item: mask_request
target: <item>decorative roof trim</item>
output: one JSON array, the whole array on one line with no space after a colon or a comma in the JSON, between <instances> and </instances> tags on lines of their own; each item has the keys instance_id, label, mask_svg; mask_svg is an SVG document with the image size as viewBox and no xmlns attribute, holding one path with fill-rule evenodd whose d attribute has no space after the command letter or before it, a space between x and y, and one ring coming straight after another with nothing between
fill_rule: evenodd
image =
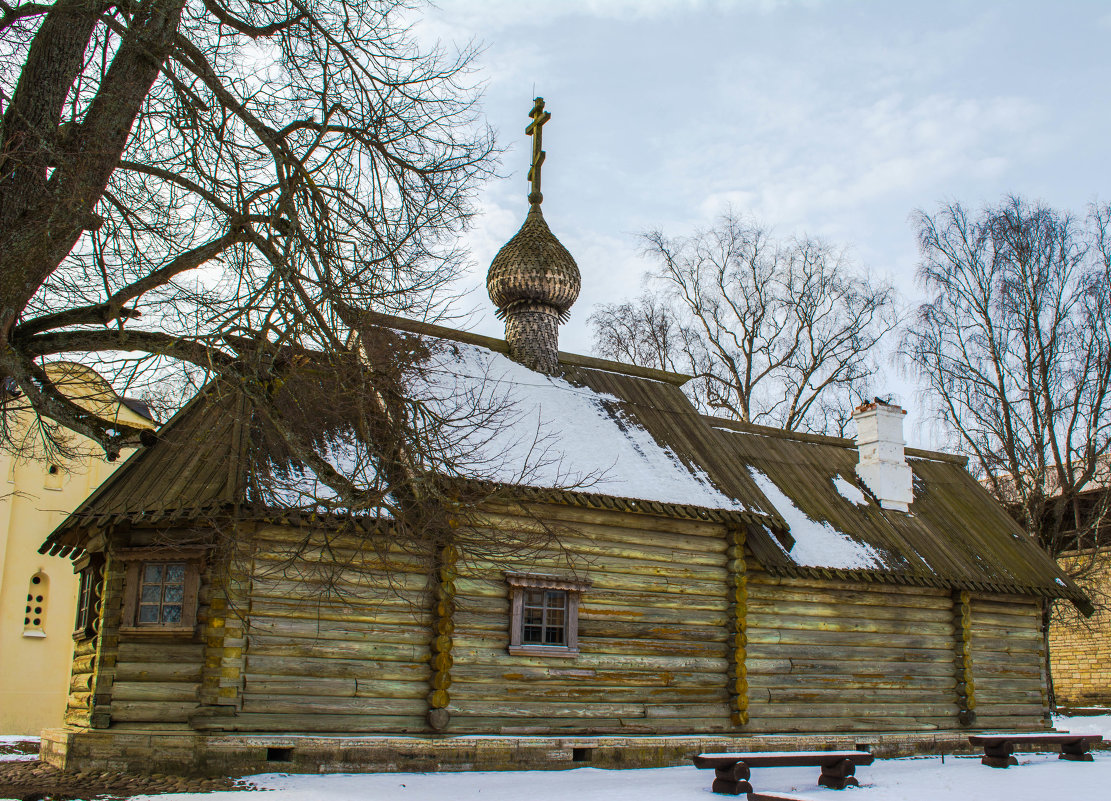
<instances>
[{"instance_id":1,"label":"decorative roof trim","mask_svg":"<svg viewBox=\"0 0 1111 801\"><path fill-rule=\"evenodd\" d=\"M554 575L510 572L506 571L504 575L506 581L510 586L527 588L564 590L576 592L584 592L592 586L592 581L588 579L576 579Z\"/></svg>"}]
</instances>

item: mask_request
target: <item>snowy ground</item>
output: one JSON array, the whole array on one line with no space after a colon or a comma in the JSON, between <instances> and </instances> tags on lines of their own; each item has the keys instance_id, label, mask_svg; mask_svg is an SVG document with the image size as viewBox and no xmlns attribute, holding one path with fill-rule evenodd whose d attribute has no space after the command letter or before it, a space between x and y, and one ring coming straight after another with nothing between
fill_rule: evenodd
<instances>
[{"instance_id":1,"label":"snowy ground","mask_svg":"<svg viewBox=\"0 0 1111 801\"><path fill-rule=\"evenodd\" d=\"M248 783L267 792L264 801L508 801L711 801L718 797L709 792L713 772L686 767L633 770L605 770L588 768L560 771L482 772L425 774L386 773L319 775L264 774L245 778ZM789 793L818 801L936 801L940 799L966 801L1104 801L1111 799L1111 751L1095 751L1094 763L1063 762L1053 753L1017 755L1019 765L1002 771L981 765L978 757L940 757L882 760L857 770L862 787L842 792L816 787L818 768L753 769L751 778L756 791ZM1111 741L1111 714L1055 718L1056 729L1086 734L1102 734ZM174 794L135 797L171 801L251 801L251 794L220 792L205 794ZM29 738L0 737L0 744L9 746Z\"/></svg>"},{"instance_id":2,"label":"snowy ground","mask_svg":"<svg viewBox=\"0 0 1111 801\"><path fill-rule=\"evenodd\" d=\"M687 767L616 771L585 768L563 771L443 773L439 774L376 774L311 776L272 774L250 777L251 782L267 792L265 801L501 801L711 801L718 797L709 792L713 772ZM863 786L844 792L816 787L818 768L754 769L751 780L757 791L786 792L822 801L937 801L942 798L964 801L1106 801L1111 795L1111 753L1102 752L1093 763L1064 762L1049 754L1019 755L1019 766L1003 770L982 766L977 757L882 760L857 772ZM163 801L245 801L244 794L214 793L206 795L168 795L151 797Z\"/></svg>"}]
</instances>

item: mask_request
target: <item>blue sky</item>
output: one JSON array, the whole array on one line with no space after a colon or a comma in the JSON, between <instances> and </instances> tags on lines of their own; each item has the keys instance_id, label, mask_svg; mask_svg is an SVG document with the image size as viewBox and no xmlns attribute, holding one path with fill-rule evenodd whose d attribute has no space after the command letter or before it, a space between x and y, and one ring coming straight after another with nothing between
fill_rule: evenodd
<instances>
[{"instance_id":1,"label":"blue sky","mask_svg":"<svg viewBox=\"0 0 1111 801\"><path fill-rule=\"evenodd\" d=\"M727 206L760 219L780 234L811 233L848 247L861 267L896 284L909 305L922 298L914 276L918 256L908 215L950 199L976 206L1012 191L1081 213L1090 201L1108 198L1111 65L1111 3L1105 2L741 2L678 0L549 0L443 0L419 22L420 36L464 44L473 39L485 46L474 77L485 83L484 112L505 146L500 179L489 182L481 196L482 214L466 237L475 265L466 280L476 312L471 328L500 336L482 284L489 261L525 218L530 141L523 133L533 96L542 94L554 118L545 128L544 211L550 226L575 257L583 274L583 292L560 336L563 350L590 352L588 317L594 304L635 297L648 264L638 253L637 233L653 227L675 236L709 223ZM915 411L921 400L893 363L886 384L911 412L908 440L937 445Z\"/></svg>"}]
</instances>

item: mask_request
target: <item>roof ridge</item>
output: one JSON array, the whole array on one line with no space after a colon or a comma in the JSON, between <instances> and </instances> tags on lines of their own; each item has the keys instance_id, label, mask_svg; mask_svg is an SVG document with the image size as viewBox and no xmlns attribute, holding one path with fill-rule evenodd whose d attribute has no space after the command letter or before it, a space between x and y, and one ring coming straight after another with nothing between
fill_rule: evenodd
<instances>
[{"instance_id":1,"label":"roof ridge","mask_svg":"<svg viewBox=\"0 0 1111 801\"><path fill-rule=\"evenodd\" d=\"M376 325L483 347L504 354L509 354L509 346L505 340L476 333L459 330L433 323L405 318L376 311L347 309L346 311L363 317L366 321ZM557 355L561 365L603 370L633 377L645 378L681 386L693 378L689 375L655 368L632 365L602 358L559 351Z\"/></svg>"},{"instance_id":2,"label":"roof ridge","mask_svg":"<svg viewBox=\"0 0 1111 801\"><path fill-rule=\"evenodd\" d=\"M856 443L854 439L784 429L710 415L703 414L702 417L713 427L730 429L745 433L751 433L783 439L831 445L856 450ZM968 457L963 455L914 447L906 446L904 450L906 456L967 466Z\"/></svg>"}]
</instances>

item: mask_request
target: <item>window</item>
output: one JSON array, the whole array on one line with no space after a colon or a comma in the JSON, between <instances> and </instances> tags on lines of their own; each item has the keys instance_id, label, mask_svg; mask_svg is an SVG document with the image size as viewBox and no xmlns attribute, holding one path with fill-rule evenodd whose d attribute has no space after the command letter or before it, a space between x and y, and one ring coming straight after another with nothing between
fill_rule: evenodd
<instances>
[{"instance_id":1,"label":"window","mask_svg":"<svg viewBox=\"0 0 1111 801\"><path fill-rule=\"evenodd\" d=\"M65 474L59 465L51 463L47 466L44 484L44 489L58 491L62 490Z\"/></svg>"},{"instance_id":2,"label":"window","mask_svg":"<svg viewBox=\"0 0 1111 801\"><path fill-rule=\"evenodd\" d=\"M40 570L32 576L29 582L25 610L23 636L31 638L42 638L46 637L45 628L49 582L47 575Z\"/></svg>"},{"instance_id":3,"label":"window","mask_svg":"<svg viewBox=\"0 0 1111 801\"><path fill-rule=\"evenodd\" d=\"M524 589L522 644L551 645L566 646L566 618L568 594L565 590L538 590Z\"/></svg>"},{"instance_id":4,"label":"window","mask_svg":"<svg viewBox=\"0 0 1111 801\"><path fill-rule=\"evenodd\" d=\"M182 606L185 588L186 562L144 562L140 571L140 586L137 621L139 625L149 624L158 625L180 625L182 618Z\"/></svg>"},{"instance_id":5,"label":"window","mask_svg":"<svg viewBox=\"0 0 1111 801\"><path fill-rule=\"evenodd\" d=\"M74 568L79 577L79 584L74 634L74 639L81 639L94 636L98 625L103 560L100 555L88 554L75 564Z\"/></svg>"},{"instance_id":6,"label":"window","mask_svg":"<svg viewBox=\"0 0 1111 801\"><path fill-rule=\"evenodd\" d=\"M578 613L581 593L590 586L590 582L572 580L554 576L507 573L506 578L509 588L511 609L509 653L517 655L536 655L572 657L578 654Z\"/></svg>"},{"instance_id":7,"label":"window","mask_svg":"<svg viewBox=\"0 0 1111 801\"><path fill-rule=\"evenodd\" d=\"M121 622L121 632L151 634L193 634L195 629L200 570L205 547L175 548L140 548L126 549L118 553L118 558L127 563L123 614Z\"/></svg>"}]
</instances>

